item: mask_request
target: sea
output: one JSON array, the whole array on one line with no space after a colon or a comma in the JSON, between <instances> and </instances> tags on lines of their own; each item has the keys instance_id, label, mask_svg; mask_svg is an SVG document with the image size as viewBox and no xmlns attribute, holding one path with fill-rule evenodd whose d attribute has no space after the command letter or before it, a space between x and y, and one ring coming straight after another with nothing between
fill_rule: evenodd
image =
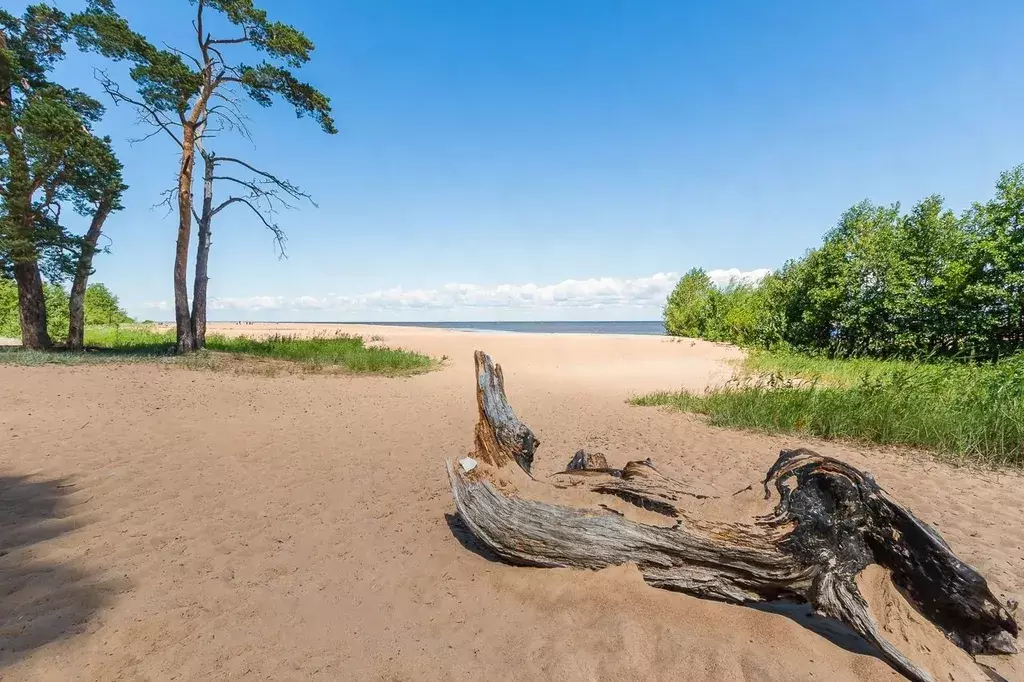
<instances>
[{"instance_id":1,"label":"sea","mask_svg":"<svg viewBox=\"0 0 1024 682\"><path fill-rule=\"evenodd\" d=\"M570 334L616 334L639 335L665 335L665 330L662 321L534 321L500 322L389 322L365 323L395 326L434 328L478 332L504 332Z\"/></svg>"}]
</instances>

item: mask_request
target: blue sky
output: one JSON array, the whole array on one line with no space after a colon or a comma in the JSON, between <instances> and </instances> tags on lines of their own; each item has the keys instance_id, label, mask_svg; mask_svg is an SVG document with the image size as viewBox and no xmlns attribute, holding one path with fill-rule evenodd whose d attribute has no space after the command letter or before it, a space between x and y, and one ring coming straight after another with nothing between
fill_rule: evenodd
<instances>
[{"instance_id":1,"label":"blue sky","mask_svg":"<svg viewBox=\"0 0 1024 682\"><path fill-rule=\"evenodd\" d=\"M293 23L310 36L318 47L301 75L332 97L340 134L326 137L311 120L298 120L285 104L266 110L250 106L255 145L225 140L222 147L296 182L320 204L280 216L289 235L287 260L278 260L267 232L242 210L218 215L211 261L212 316L221 319L382 320L478 319L656 319L674 275L694 266L750 272L778 266L816 244L845 208L866 197L886 204L941 193L955 210L990 195L998 172L1024 161L1024 91L1020 86L1019 37L1024 26L1024 3L988 1L710 2L599 0L304 0L263 0L272 18ZM125 209L107 222L113 252L98 259L95 279L109 284L135 316L168 319L175 218L154 207L176 171L175 147L156 139L132 146L126 140L143 133L130 110L111 108L102 128L114 137L131 186ZM191 47L187 0L117 0L118 9L152 41ZM91 72L100 60L74 54L59 70L60 78L98 94ZM69 11L82 3L56 2Z\"/></svg>"}]
</instances>

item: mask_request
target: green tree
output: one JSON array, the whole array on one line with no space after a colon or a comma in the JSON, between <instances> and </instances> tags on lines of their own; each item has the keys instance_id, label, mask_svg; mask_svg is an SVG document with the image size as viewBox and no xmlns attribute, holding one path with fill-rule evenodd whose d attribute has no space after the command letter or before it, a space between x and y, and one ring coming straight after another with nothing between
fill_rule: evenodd
<instances>
[{"instance_id":1,"label":"green tree","mask_svg":"<svg viewBox=\"0 0 1024 682\"><path fill-rule=\"evenodd\" d=\"M17 285L13 280L0 276L0 338L10 338L19 337L21 333L19 319L19 306Z\"/></svg>"},{"instance_id":2,"label":"green tree","mask_svg":"<svg viewBox=\"0 0 1024 682\"><path fill-rule=\"evenodd\" d=\"M89 284L84 297L84 309L86 324L91 325L109 325L130 323L133 321L121 307L118 298L102 283Z\"/></svg>"},{"instance_id":3,"label":"green tree","mask_svg":"<svg viewBox=\"0 0 1024 682\"><path fill-rule=\"evenodd\" d=\"M96 283L88 286L84 299L84 316L89 325L116 324L125 324L134 322L121 307L117 297L103 283ZM69 334L70 320L70 298L68 293L59 285L44 282L43 286L49 336L54 339L62 339ZM13 280L0 278L0 337L16 337L20 335L17 286Z\"/></svg>"},{"instance_id":4,"label":"green tree","mask_svg":"<svg viewBox=\"0 0 1024 682\"><path fill-rule=\"evenodd\" d=\"M956 356L992 360L1024 350L1024 165L1001 174L993 200L975 205L959 217L945 207L937 194L921 200L906 214L897 205L878 206L866 201L849 208L819 246L785 265L753 288L734 284L719 291L700 270L690 271L670 297L665 310L666 328L672 333L772 348L780 346L838 356L925 358Z\"/></svg>"},{"instance_id":5,"label":"green tree","mask_svg":"<svg viewBox=\"0 0 1024 682\"><path fill-rule=\"evenodd\" d=\"M47 316L48 332L52 339L61 340L66 338L69 327L69 297L66 291L59 285L47 282L44 286L44 296Z\"/></svg>"},{"instance_id":6,"label":"green tree","mask_svg":"<svg viewBox=\"0 0 1024 682\"><path fill-rule=\"evenodd\" d=\"M974 310L982 312L971 317L970 326L975 343L989 356L994 358L1024 347L1024 164L1001 174L996 186L996 197L984 204L976 204L964 217L965 228L970 237L970 273L965 297Z\"/></svg>"},{"instance_id":7,"label":"green tree","mask_svg":"<svg viewBox=\"0 0 1024 682\"><path fill-rule=\"evenodd\" d=\"M61 222L61 211L68 207L83 215L92 215L100 231L107 214L97 215L96 206L106 198L113 205L123 190L119 166L107 138L99 138L91 130L104 111L99 103L80 91L59 86L48 78L55 64L65 56L63 46L69 31L68 16L45 4L30 5L20 18L0 9L0 272L16 280L19 300L19 324L23 346L30 348L50 348L53 325L48 321L43 279L59 282L76 272L87 239L70 233ZM91 269L92 250L86 256Z\"/></svg>"},{"instance_id":8,"label":"green tree","mask_svg":"<svg viewBox=\"0 0 1024 682\"><path fill-rule=\"evenodd\" d=\"M328 98L309 84L299 81L292 72L308 61L315 46L301 31L285 23L270 21L265 11L256 7L252 0L191 0L196 9L194 24L197 52L177 48L159 49L133 30L116 12L112 0L90 0L88 10L73 19L80 46L133 64L130 74L138 93L130 96L109 78L103 83L114 100L134 105L157 130L166 133L181 150L178 180L174 195L179 216L173 274L178 351L188 353L197 347L195 329L188 301L187 270L192 219L199 216L193 207L192 192L196 154L203 151L203 141L218 131L242 128L236 96L231 88L236 87L258 105L268 106L278 97L292 105L299 116L311 115L326 133L336 133ZM236 33L216 36L207 28L205 9L217 11ZM241 47L246 54L261 53L271 60L252 65L229 57L229 50Z\"/></svg>"},{"instance_id":9,"label":"green tree","mask_svg":"<svg viewBox=\"0 0 1024 682\"><path fill-rule=\"evenodd\" d=\"M714 299L716 291L714 285L706 272L700 268L693 268L683 275L670 295L663 311L663 318L665 329L670 335L697 338L705 338L714 314Z\"/></svg>"},{"instance_id":10,"label":"green tree","mask_svg":"<svg viewBox=\"0 0 1024 682\"><path fill-rule=\"evenodd\" d=\"M730 282L720 291L720 295L715 296L715 321L708 337L717 341L724 341L741 345L749 345L758 337L759 316L760 312L757 306L756 286L740 282Z\"/></svg>"}]
</instances>

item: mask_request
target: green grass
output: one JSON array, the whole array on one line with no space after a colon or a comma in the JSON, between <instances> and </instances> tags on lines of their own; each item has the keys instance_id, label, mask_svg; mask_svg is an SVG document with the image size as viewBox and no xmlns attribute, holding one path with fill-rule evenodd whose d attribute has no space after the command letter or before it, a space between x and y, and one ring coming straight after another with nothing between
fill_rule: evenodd
<instances>
[{"instance_id":1,"label":"green grass","mask_svg":"<svg viewBox=\"0 0 1024 682\"><path fill-rule=\"evenodd\" d=\"M235 360L234 367L245 361L262 362L262 373L273 373L281 363L290 363L303 371L323 371L340 370L356 373L396 375L406 375L429 371L439 364L433 359L420 353L377 346L366 346L362 337L341 334L308 338L277 335L265 338L231 337L213 334L207 336L207 352L183 357L174 355L174 333L141 326L87 328L85 340L88 350L83 352L46 352L28 351L15 347L0 347L0 362L23 365L146 362L157 361L175 363L197 368L224 368L232 366L224 359Z\"/></svg>"},{"instance_id":2,"label":"green grass","mask_svg":"<svg viewBox=\"0 0 1024 682\"><path fill-rule=\"evenodd\" d=\"M861 382L865 377L872 378L889 375L898 371L914 372L921 367L936 367L914 362L865 358L838 360L820 356L805 355L791 352L771 352L755 350L748 353L741 366L745 374L766 375L776 375L807 380L819 380L826 383L850 386Z\"/></svg>"},{"instance_id":3,"label":"green grass","mask_svg":"<svg viewBox=\"0 0 1024 682\"><path fill-rule=\"evenodd\" d=\"M978 366L857 360L841 361L785 355L775 356L762 353L751 356L739 378L702 394L680 393L659 393L632 399L636 405L669 405L684 411L707 415L711 424L773 432L806 434L818 437L925 449L953 462L1015 467L1024 467L1024 356L995 365Z\"/></svg>"}]
</instances>

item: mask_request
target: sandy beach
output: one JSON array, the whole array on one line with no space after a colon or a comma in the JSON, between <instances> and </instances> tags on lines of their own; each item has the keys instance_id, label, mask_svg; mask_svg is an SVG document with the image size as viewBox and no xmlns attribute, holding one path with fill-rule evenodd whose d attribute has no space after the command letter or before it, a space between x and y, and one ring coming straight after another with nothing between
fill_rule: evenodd
<instances>
[{"instance_id":1,"label":"sandy beach","mask_svg":"<svg viewBox=\"0 0 1024 682\"><path fill-rule=\"evenodd\" d=\"M761 479L781 448L803 444L872 472L882 486L940 531L956 552L983 573L1001 599L1024 599L1024 476L957 469L924 458L886 451L712 428L687 415L625 404L635 393L701 387L727 379L739 351L731 347L651 336L492 334L385 326L216 324L211 331L234 334L347 332L382 337L381 343L448 357L441 370L408 378L287 374L271 377L149 364L28 367L0 366L0 431L5 445L0 470L0 678L8 680L334 680L899 680L901 676L841 628L794 610L784 613L705 601L648 587L631 566L593 573L513 567L494 561L455 520L443 463L471 449L475 416L472 350L483 349L503 366L510 402L542 441L535 466L540 477L561 469L579 447L605 453L613 465L650 456L661 468L729 493ZM1024 680L1021 655L995 663L1005 679Z\"/></svg>"}]
</instances>

